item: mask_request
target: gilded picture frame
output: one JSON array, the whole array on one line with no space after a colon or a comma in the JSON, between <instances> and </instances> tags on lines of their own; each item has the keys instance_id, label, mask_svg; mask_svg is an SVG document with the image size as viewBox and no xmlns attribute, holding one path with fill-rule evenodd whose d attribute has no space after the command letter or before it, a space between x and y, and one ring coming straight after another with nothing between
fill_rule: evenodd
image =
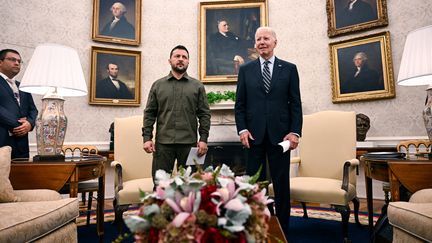
<instances>
[{"instance_id":1,"label":"gilded picture frame","mask_svg":"<svg viewBox=\"0 0 432 243\"><path fill-rule=\"evenodd\" d=\"M89 104L94 105L125 106L140 106L141 88L141 52L139 51L109 48L92 46L91 53L91 70L90 83Z\"/></svg>"},{"instance_id":2,"label":"gilded picture frame","mask_svg":"<svg viewBox=\"0 0 432 243\"><path fill-rule=\"evenodd\" d=\"M258 27L268 25L267 0L248 0L244 1L226 1L200 2L199 37L199 77L202 82L207 83L228 83L237 81L237 77L238 69L241 64L258 58L258 55L254 47L254 36L255 32Z\"/></svg>"},{"instance_id":3,"label":"gilded picture frame","mask_svg":"<svg viewBox=\"0 0 432 243\"><path fill-rule=\"evenodd\" d=\"M136 46L140 45L141 39L141 0L124 0L120 2L116 0L93 0L93 10L92 39L95 41L112 43Z\"/></svg>"},{"instance_id":4,"label":"gilded picture frame","mask_svg":"<svg viewBox=\"0 0 432 243\"><path fill-rule=\"evenodd\" d=\"M327 12L328 28L328 36L333 37L364 30L371 29L388 25L387 5L385 0L358 0L352 3L348 0L327 0L326 8Z\"/></svg>"},{"instance_id":5,"label":"gilded picture frame","mask_svg":"<svg viewBox=\"0 0 432 243\"><path fill-rule=\"evenodd\" d=\"M332 90L332 103L360 101L391 98L395 97L395 88L392 63L390 39L390 34L388 31L336 42L329 44L330 51Z\"/></svg>"}]
</instances>

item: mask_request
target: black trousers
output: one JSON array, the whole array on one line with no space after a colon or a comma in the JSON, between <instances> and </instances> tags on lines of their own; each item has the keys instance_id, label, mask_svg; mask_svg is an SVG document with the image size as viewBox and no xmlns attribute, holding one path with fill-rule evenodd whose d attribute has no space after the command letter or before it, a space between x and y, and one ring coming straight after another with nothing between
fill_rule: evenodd
<instances>
[{"instance_id":1,"label":"black trousers","mask_svg":"<svg viewBox=\"0 0 432 243\"><path fill-rule=\"evenodd\" d=\"M156 151L153 155L152 168L152 175L155 179L155 174L157 170L161 169L166 171L167 173L171 173L173 169L175 160L177 159L177 166L181 166L186 167L186 163L188 155L190 151L191 147L196 146L196 144L164 144L156 143L156 148L155 146Z\"/></svg>"},{"instance_id":2,"label":"black trousers","mask_svg":"<svg viewBox=\"0 0 432 243\"><path fill-rule=\"evenodd\" d=\"M267 135L266 135L262 143L258 145L251 145L251 146L248 152L248 160L246 163L247 174L251 176L255 174L262 165L262 171L260 175L260 181L266 180L267 170L266 162L268 162L268 166L270 171L271 181L272 181L275 195L275 201L276 215L284 231L287 232L289 226L290 208L291 210L290 197L290 150L283 154L281 146L271 144Z\"/></svg>"}]
</instances>

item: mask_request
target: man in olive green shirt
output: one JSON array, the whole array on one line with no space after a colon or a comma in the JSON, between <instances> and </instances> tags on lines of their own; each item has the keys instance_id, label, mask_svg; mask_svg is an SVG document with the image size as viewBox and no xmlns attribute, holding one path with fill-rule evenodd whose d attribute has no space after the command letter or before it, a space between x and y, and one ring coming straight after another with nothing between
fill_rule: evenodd
<instances>
[{"instance_id":1,"label":"man in olive green shirt","mask_svg":"<svg viewBox=\"0 0 432 243\"><path fill-rule=\"evenodd\" d=\"M171 71L168 76L162 78L154 82L149 93L146 107L144 111L143 132L144 150L148 153L153 153L152 171L153 179L158 169L162 169L168 172L172 171L176 158L179 165L185 165L191 147L198 146L198 157L203 156L208 151L207 142L210 126L210 111L204 86L201 82L188 76L186 72L189 62L189 54L187 49L180 45L173 48L170 54L169 62L171 66ZM153 127L156 122L156 132L155 145L152 140L153 134ZM197 142L197 129L200 135L199 142Z\"/></svg>"}]
</instances>

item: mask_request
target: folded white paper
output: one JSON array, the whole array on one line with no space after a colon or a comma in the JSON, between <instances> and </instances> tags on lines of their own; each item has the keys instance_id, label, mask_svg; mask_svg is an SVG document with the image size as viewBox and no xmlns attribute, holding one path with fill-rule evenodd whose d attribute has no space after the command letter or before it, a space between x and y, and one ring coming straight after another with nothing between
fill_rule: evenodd
<instances>
[{"instance_id":1,"label":"folded white paper","mask_svg":"<svg viewBox=\"0 0 432 243\"><path fill-rule=\"evenodd\" d=\"M283 153L284 153L289 150L290 146L290 141L288 140L284 140L286 141L283 141L277 144L280 145L282 147L283 151Z\"/></svg>"},{"instance_id":2,"label":"folded white paper","mask_svg":"<svg viewBox=\"0 0 432 243\"><path fill-rule=\"evenodd\" d=\"M198 154L198 148L196 147L192 147L189 153L186 163L186 165L195 165L194 159L196 162L196 163L201 165L204 164L205 159L206 155L205 153L202 157L198 157L197 152Z\"/></svg>"}]
</instances>

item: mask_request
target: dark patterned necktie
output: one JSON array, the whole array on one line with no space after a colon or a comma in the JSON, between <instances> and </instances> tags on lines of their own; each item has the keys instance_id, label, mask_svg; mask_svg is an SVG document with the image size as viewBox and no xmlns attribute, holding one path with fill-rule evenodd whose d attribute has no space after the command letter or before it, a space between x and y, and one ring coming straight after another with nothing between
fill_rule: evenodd
<instances>
[{"instance_id":1,"label":"dark patterned necktie","mask_svg":"<svg viewBox=\"0 0 432 243\"><path fill-rule=\"evenodd\" d=\"M270 61L266 61L264 62L263 75L263 79L265 91L267 93L269 93L270 87L270 82L271 78L270 71L268 64L270 63Z\"/></svg>"}]
</instances>

